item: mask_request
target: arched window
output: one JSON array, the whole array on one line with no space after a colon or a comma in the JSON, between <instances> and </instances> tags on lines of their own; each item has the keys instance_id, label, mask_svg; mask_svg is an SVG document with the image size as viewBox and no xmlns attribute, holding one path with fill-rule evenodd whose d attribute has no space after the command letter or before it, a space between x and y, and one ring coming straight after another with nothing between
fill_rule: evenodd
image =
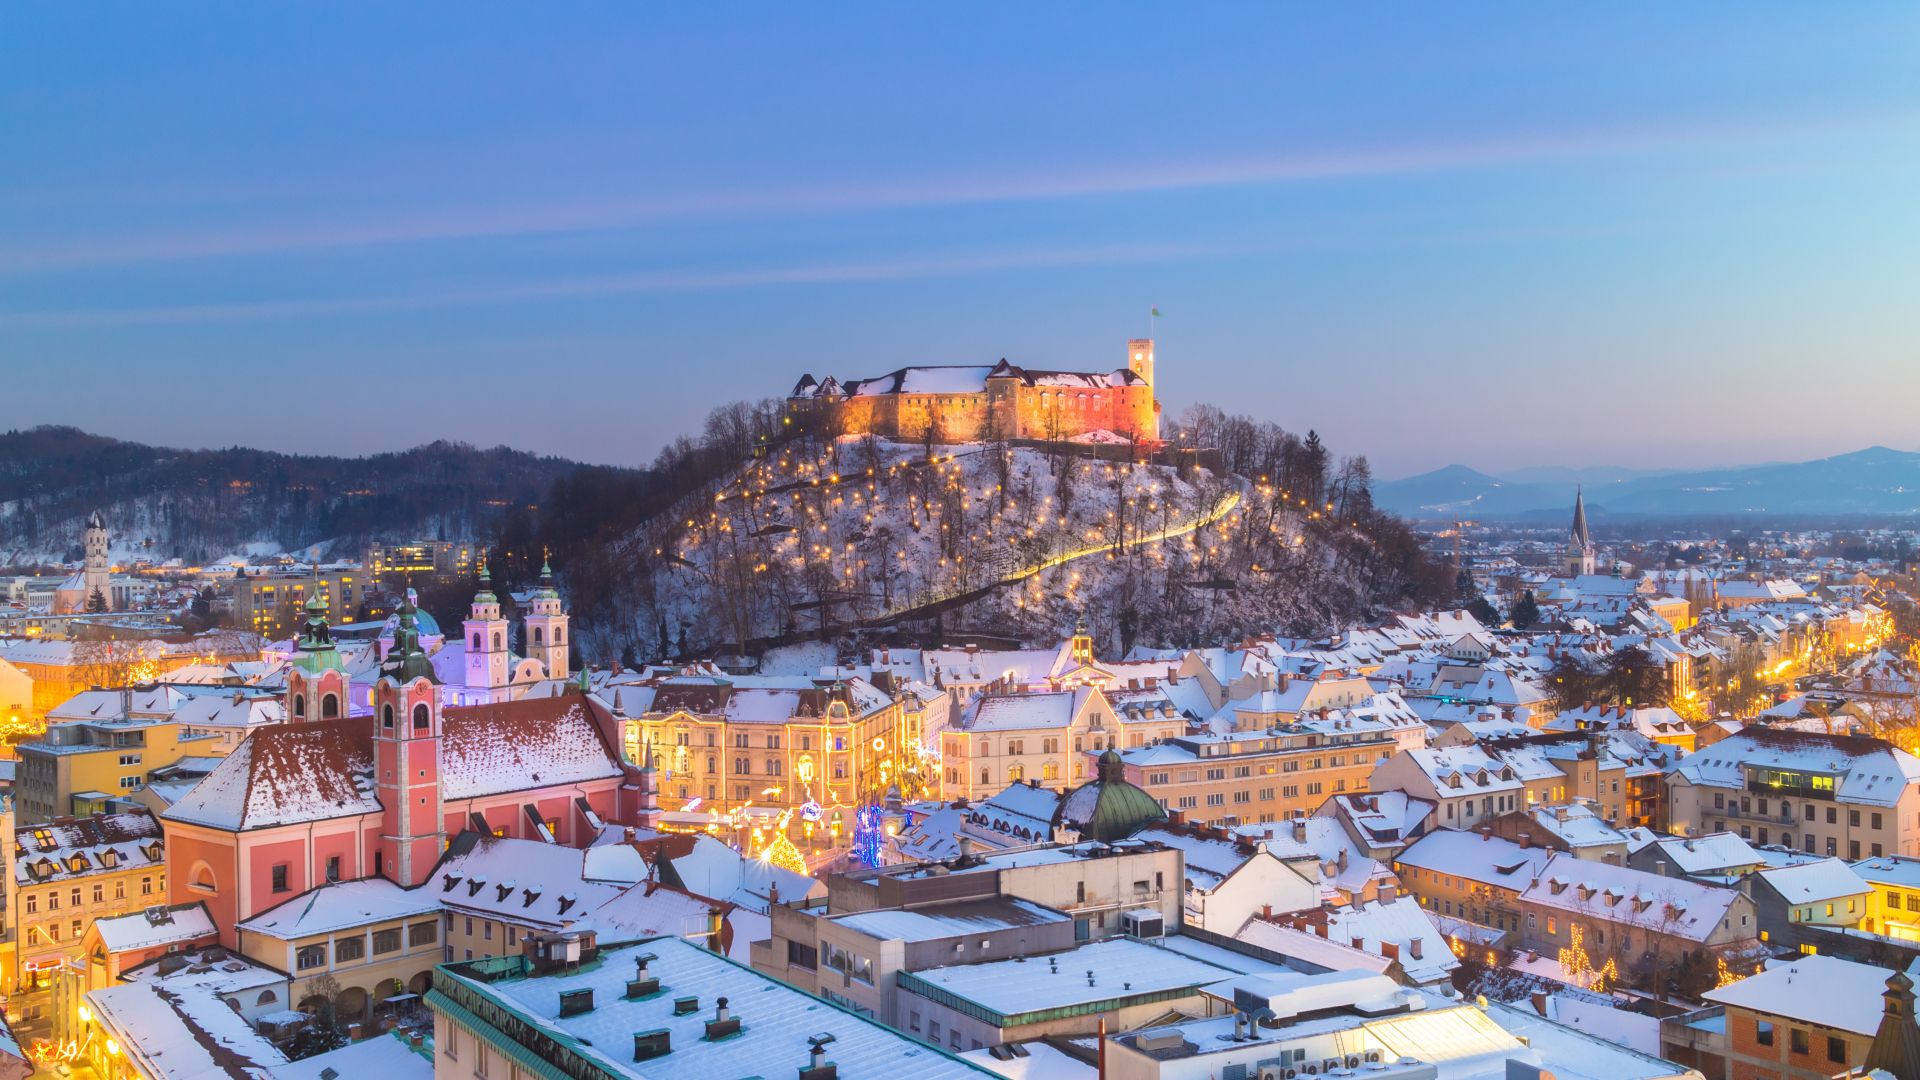
<instances>
[{"instance_id":1,"label":"arched window","mask_svg":"<svg viewBox=\"0 0 1920 1080\"><path fill-rule=\"evenodd\" d=\"M303 694L295 694L293 698L292 707L292 714L295 718L304 719L305 715L305 703Z\"/></svg>"},{"instance_id":2,"label":"arched window","mask_svg":"<svg viewBox=\"0 0 1920 1080\"><path fill-rule=\"evenodd\" d=\"M412 717L414 731L424 730L429 727L430 713L429 708L426 704L422 703L414 706Z\"/></svg>"},{"instance_id":3,"label":"arched window","mask_svg":"<svg viewBox=\"0 0 1920 1080\"><path fill-rule=\"evenodd\" d=\"M217 882L209 865L204 862L196 862L189 873L189 881L190 887L197 891L208 893L217 893Z\"/></svg>"},{"instance_id":4,"label":"arched window","mask_svg":"<svg viewBox=\"0 0 1920 1080\"><path fill-rule=\"evenodd\" d=\"M543 629L537 626L533 628L532 636L533 642L536 646L543 644Z\"/></svg>"},{"instance_id":5,"label":"arched window","mask_svg":"<svg viewBox=\"0 0 1920 1080\"><path fill-rule=\"evenodd\" d=\"M496 631L492 636L492 648L497 651L502 648L501 634Z\"/></svg>"},{"instance_id":6,"label":"arched window","mask_svg":"<svg viewBox=\"0 0 1920 1080\"><path fill-rule=\"evenodd\" d=\"M262 1006L274 1004L278 1001L277 996L273 990L270 989L261 991L256 1001L256 1005Z\"/></svg>"},{"instance_id":7,"label":"arched window","mask_svg":"<svg viewBox=\"0 0 1920 1080\"><path fill-rule=\"evenodd\" d=\"M394 727L394 710L392 704L386 704L382 710L382 720L383 728L390 730Z\"/></svg>"},{"instance_id":8,"label":"arched window","mask_svg":"<svg viewBox=\"0 0 1920 1080\"><path fill-rule=\"evenodd\" d=\"M1018 763L1008 766L1008 778L1010 783L1018 782L1024 779L1024 766Z\"/></svg>"},{"instance_id":9,"label":"arched window","mask_svg":"<svg viewBox=\"0 0 1920 1080\"><path fill-rule=\"evenodd\" d=\"M565 631L564 627L556 627L553 636L553 640L556 645L564 643L565 637Z\"/></svg>"},{"instance_id":10,"label":"arched window","mask_svg":"<svg viewBox=\"0 0 1920 1080\"><path fill-rule=\"evenodd\" d=\"M1043 779L1049 781L1058 780L1058 764L1052 761L1048 761L1043 764Z\"/></svg>"},{"instance_id":11,"label":"arched window","mask_svg":"<svg viewBox=\"0 0 1920 1080\"><path fill-rule=\"evenodd\" d=\"M330 719L339 717L339 702L337 696L333 694L325 694L321 702L321 714L323 719Z\"/></svg>"},{"instance_id":12,"label":"arched window","mask_svg":"<svg viewBox=\"0 0 1920 1080\"><path fill-rule=\"evenodd\" d=\"M472 643L472 650L479 651L483 648L482 639L482 634L477 631L473 634Z\"/></svg>"}]
</instances>

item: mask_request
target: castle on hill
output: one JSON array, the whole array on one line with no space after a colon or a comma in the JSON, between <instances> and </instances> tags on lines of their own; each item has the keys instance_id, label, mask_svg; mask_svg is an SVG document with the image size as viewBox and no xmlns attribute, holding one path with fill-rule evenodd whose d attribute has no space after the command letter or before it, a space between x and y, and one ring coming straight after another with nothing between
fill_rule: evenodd
<instances>
[{"instance_id":1,"label":"castle on hill","mask_svg":"<svg viewBox=\"0 0 1920 1080\"><path fill-rule=\"evenodd\" d=\"M1097 372L1039 370L1011 364L907 367L873 378L843 380L830 376L818 381L810 374L803 376L788 398L788 419L802 430L828 436L855 434L947 443L1004 440L1098 440L1102 432L1122 440L1159 441L1159 405L1154 395L1154 342L1149 338L1128 341L1126 366Z\"/></svg>"}]
</instances>

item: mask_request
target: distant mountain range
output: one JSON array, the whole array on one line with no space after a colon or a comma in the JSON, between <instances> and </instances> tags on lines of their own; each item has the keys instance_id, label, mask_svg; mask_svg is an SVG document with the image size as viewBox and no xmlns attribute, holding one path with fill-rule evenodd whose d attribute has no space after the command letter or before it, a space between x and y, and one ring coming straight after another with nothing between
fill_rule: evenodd
<instances>
[{"instance_id":1,"label":"distant mountain range","mask_svg":"<svg viewBox=\"0 0 1920 1080\"><path fill-rule=\"evenodd\" d=\"M1454 517L1507 520L1568 514L1577 484L1583 484L1589 511L1596 516L1645 517L1765 515L1878 515L1920 513L1920 453L1875 447L1848 454L1798 463L1774 463L1692 471L1648 471L1613 468L1589 469L1527 469L1496 477L1462 465L1452 465L1420 475L1376 484L1373 499L1383 508L1409 518L1434 520Z\"/></svg>"}]
</instances>

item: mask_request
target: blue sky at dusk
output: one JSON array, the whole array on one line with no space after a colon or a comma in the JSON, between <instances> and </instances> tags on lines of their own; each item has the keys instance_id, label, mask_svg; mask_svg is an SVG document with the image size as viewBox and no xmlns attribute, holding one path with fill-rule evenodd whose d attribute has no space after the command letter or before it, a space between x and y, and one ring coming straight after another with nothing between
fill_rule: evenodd
<instances>
[{"instance_id":1,"label":"blue sky at dusk","mask_svg":"<svg viewBox=\"0 0 1920 1080\"><path fill-rule=\"evenodd\" d=\"M1083 5L920 5L10 5L0 25L0 427L62 422L141 441L361 454L447 438L637 465L725 399L783 395L801 373L868 376L911 362L1114 367L1157 304L1160 394L1171 413L1199 400L1322 434L1338 453L1367 453L1384 477L1460 461L1487 469L1536 464L1704 465L1821 456L1877 443L1920 449L1920 7L1901 5Z\"/></svg>"}]
</instances>

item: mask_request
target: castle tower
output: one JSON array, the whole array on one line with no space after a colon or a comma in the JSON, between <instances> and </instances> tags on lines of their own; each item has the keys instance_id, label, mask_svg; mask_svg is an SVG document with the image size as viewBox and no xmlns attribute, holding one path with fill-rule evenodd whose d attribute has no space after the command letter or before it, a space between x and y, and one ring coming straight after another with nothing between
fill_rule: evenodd
<instances>
[{"instance_id":1,"label":"castle tower","mask_svg":"<svg viewBox=\"0 0 1920 1080\"><path fill-rule=\"evenodd\" d=\"M346 714L349 682L345 661L332 641L324 603L317 591L307 599L305 606L307 617L288 670L284 704L286 721L290 723L336 719Z\"/></svg>"},{"instance_id":2,"label":"castle tower","mask_svg":"<svg viewBox=\"0 0 1920 1080\"><path fill-rule=\"evenodd\" d=\"M1154 341L1150 339L1133 339L1128 342L1128 368L1137 375L1150 387L1154 384Z\"/></svg>"},{"instance_id":3,"label":"castle tower","mask_svg":"<svg viewBox=\"0 0 1920 1080\"><path fill-rule=\"evenodd\" d=\"M83 578L86 602L91 603L96 593L111 611L113 606L111 591L111 570L108 552L108 532L100 512L96 509L89 517L84 534L84 553Z\"/></svg>"},{"instance_id":4,"label":"castle tower","mask_svg":"<svg viewBox=\"0 0 1920 1080\"><path fill-rule=\"evenodd\" d=\"M1564 564L1568 576L1593 575L1596 571L1596 552L1589 530L1582 491L1577 487L1574 512Z\"/></svg>"},{"instance_id":5,"label":"castle tower","mask_svg":"<svg viewBox=\"0 0 1920 1080\"><path fill-rule=\"evenodd\" d=\"M462 625L466 639L465 682L469 689L489 691L488 700L497 700L494 692L507 685L510 678L510 660L507 647L508 622L502 617L498 597L491 590L490 573L483 560L479 571L480 587L471 604L469 616Z\"/></svg>"},{"instance_id":6,"label":"castle tower","mask_svg":"<svg viewBox=\"0 0 1920 1080\"><path fill-rule=\"evenodd\" d=\"M554 584L549 560L543 563L538 586L531 595L529 613L523 620L523 647L527 656L542 661L549 679L565 679L569 673L567 633L569 617L562 609L561 599Z\"/></svg>"},{"instance_id":7,"label":"castle tower","mask_svg":"<svg viewBox=\"0 0 1920 1080\"><path fill-rule=\"evenodd\" d=\"M374 855L374 873L407 888L422 883L444 848L444 823L440 774L441 711L438 686L430 663L421 646L411 601L402 602L393 650L373 690L374 780L383 820Z\"/></svg>"}]
</instances>

